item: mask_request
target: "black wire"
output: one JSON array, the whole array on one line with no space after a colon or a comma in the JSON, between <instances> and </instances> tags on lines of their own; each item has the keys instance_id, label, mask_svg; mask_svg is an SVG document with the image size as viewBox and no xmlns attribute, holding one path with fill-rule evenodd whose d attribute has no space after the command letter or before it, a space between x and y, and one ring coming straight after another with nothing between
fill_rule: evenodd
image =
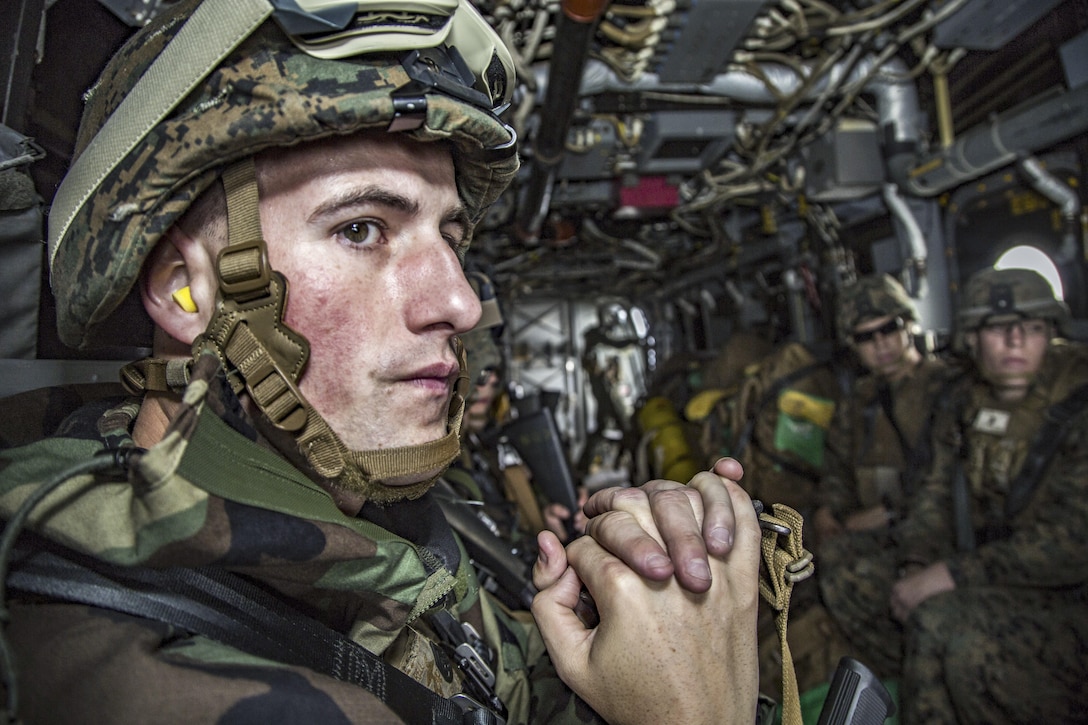
<instances>
[{"instance_id":1,"label":"black wire","mask_svg":"<svg viewBox=\"0 0 1088 725\"><path fill-rule=\"evenodd\" d=\"M61 485L76 476L110 470L126 471L134 458L144 453L145 449L133 447L101 451L89 460L71 466L37 488L19 507L5 526L0 539L0 677L6 690L5 714L8 722L17 722L18 700L16 669L14 658L4 631L9 620L6 585L12 550L21 531L34 508L47 496Z\"/></svg>"}]
</instances>

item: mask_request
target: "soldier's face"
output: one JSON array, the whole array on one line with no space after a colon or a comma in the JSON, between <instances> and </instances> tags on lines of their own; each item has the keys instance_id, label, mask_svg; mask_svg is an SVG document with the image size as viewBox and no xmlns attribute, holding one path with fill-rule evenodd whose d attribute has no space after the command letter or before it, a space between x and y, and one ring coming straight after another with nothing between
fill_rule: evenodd
<instances>
[{"instance_id":1,"label":"soldier's face","mask_svg":"<svg viewBox=\"0 0 1088 725\"><path fill-rule=\"evenodd\" d=\"M471 431L478 433L485 428L491 417L491 410L499 390L500 378L495 370L485 370L482 374L480 380L474 382L474 390L470 393L465 419L466 427Z\"/></svg>"},{"instance_id":2,"label":"soldier's face","mask_svg":"<svg viewBox=\"0 0 1088 725\"><path fill-rule=\"evenodd\" d=\"M1015 390L1025 390L1041 367L1052 333L1049 321L1038 319L1024 319L994 324L985 324L969 336L968 343L975 351L976 362L985 378L1002 389Z\"/></svg>"},{"instance_id":3,"label":"soldier's face","mask_svg":"<svg viewBox=\"0 0 1088 725\"><path fill-rule=\"evenodd\" d=\"M854 347L861 363L870 371L879 376L893 378L904 370L908 362L907 354L910 347L910 334L903 319L896 316L883 316L883 317L866 320L856 326L853 332Z\"/></svg>"},{"instance_id":4,"label":"soldier's face","mask_svg":"<svg viewBox=\"0 0 1088 725\"><path fill-rule=\"evenodd\" d=\"M445 436L449 398L459 368L451 339L475 326L481 312L480 302L464 276L456 251L469 226L456 190L451 153L440 143L419 143L391 134L344 137L265 153L258 157L260 212L272 267L286 276L289 286L285 320L309 341L312 355L299 383L303 394L352 450L367 450L424 443Z\"/></svg>"}]
</instances>

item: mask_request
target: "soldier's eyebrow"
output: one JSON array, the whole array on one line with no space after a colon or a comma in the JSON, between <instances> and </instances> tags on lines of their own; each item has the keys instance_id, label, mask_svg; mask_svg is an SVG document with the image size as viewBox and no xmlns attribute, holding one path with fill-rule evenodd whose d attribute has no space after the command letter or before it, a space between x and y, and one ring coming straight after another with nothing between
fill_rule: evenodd
<instances>
[{"instance_id":1,"label":"soldier's eyebrow","mask_svg":"<svg viewBox=\"0 0 1088 725\"><path fill-rule=\"evenodd\" d=\"M362 188L349 190L337 195L321 204L311 213L308 220L312 223L319 222L326 217L338 215L353 208L363 206L381 206L409 216L417 216L420 212L420 205L418 201L379 186L370 185ZM471 218L468 211L463 204L459 203L445 212L442 219L443 224L455 224L462 228L462 235L471 228Z\"/></svg>"},{"instance_id":2,"label":"soldier's eyebrow","mask_svg":"<svg viewBox=\"0 0 1088 725\"><path fill-rule=\"evenodd\" d=\"M326 217L336 215L347 209L362 206L382 206L407 215L418 215L420 207L418 202L405 196L377 186L368 186L363 188L349 190L337 195L317 206L309 216L309 222L316 222Z\"/></svg>"}]
</instances>

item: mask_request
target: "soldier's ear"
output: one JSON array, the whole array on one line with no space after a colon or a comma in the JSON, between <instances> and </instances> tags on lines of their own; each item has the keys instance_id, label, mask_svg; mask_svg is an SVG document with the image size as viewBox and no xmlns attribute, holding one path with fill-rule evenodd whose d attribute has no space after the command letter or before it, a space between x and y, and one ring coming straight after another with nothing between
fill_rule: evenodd
<instances>
[{"instance_id":1,"label":"soldier's ear","mask_svg":"<svg viewBox=\"0 0 1088 725\"><path fill-rule=\"evenodd\" d=\"M972 357L975 355L978 344L978 335L977 331L969 331L964 333L963 338L965 347Z\"/></svg>"},{"instance_id":2,"label":"soldier's ear","mask_svg":"<svg viewBox=\"0 0 1088 725\"><path fill-rule=\"evenodd\" d=\"M207 327L215 306L216 284L208 251L205 246L182 230L180 226L174 225L159 241L145 263L140 282L141 296L145 309L157 327L165 336L157 336L169 350L163 351L187 354L192 343Z\"/></svg>"}]
</instances>

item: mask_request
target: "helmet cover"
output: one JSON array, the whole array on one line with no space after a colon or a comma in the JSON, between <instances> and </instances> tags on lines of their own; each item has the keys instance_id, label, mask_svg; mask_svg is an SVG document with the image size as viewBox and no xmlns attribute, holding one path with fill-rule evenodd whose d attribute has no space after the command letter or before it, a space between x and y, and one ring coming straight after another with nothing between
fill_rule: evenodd
<instances>
[{"instance_id":1,"label":"helmet cover","mask_svg":"<svg viewBox=\"0 0 1088 725\"><path fill-rule=\"evenodd\" d=\"M974 330L988 322L1008 321L1017 318L1040 318L1052 320L1061 331L1069 318L1069 310L1066 304L1056 298L1050 285L1044 277L1037 272L1026 269L987 269L973 275L965 286L958 314L958 323L961 331Z\"/></svg>"},{"instance_id":2,"label":"helmet cover","mask_svg":"<svg viewBox=\"0 0 1088 725\"><path fill-rule=\"evenodd\" d=\"M891 275L885 273L864 277L852 285L841 289L838 313L838 332L843 339L848 339L858 325L868 320L898 316L912 321L917 319L916 307L903 286Z\"/></svg>"}]
</instances>

